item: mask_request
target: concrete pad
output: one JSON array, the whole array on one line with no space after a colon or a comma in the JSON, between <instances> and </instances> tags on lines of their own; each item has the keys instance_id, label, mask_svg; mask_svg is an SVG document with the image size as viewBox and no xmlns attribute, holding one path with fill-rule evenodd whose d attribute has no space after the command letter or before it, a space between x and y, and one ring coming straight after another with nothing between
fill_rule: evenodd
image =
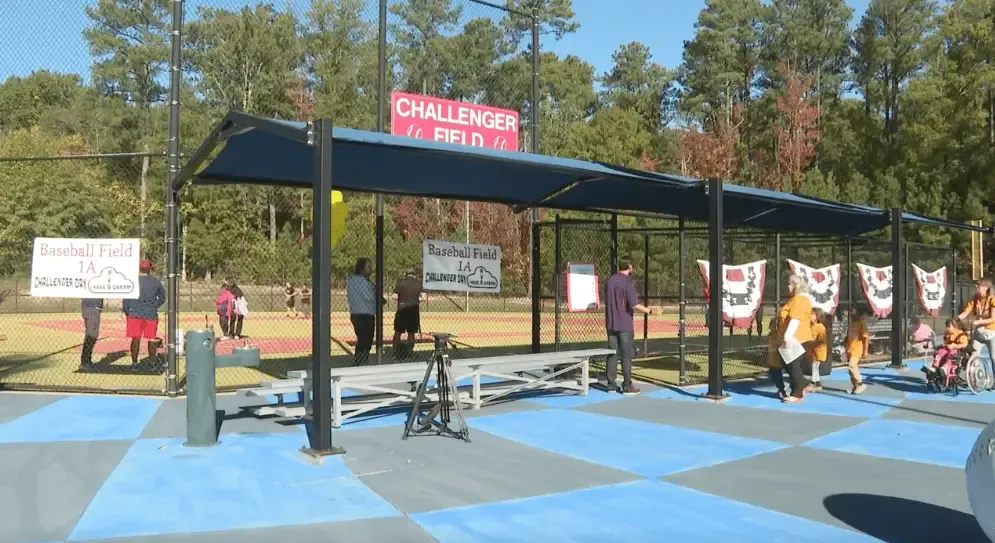
<instances>
[{"instance_id":1,"label":"concrete pad","mask_svg":"<svg viewBox=\"0 0 995 543\"><path fill-rule=\"evenodd\" d=\"M0 396L0 424L3 424L28 414L36 410L49 405L66 397L65 395L47 394L3 393Z\"/></svg>"},{"instance_id":2,"label":"concrete pad","mask_svg":"<svg viewBox=\"0 0 995 543\"><path fill-rule=\"evenodd\" d=\"M663 541L678 541L688 543L711 543L715 541L805 543L870 543L877 540L856 532L778 513L660 481L645 480L637 482L598 487L538 497L414 515L413 519L442 543L468 542L495 543L554 541L577 543L619 541L638 543L655 543ZM725 518L736 522L721 522Z\"/></svg>"},{"instance_id":3,"label":"concrete pad","mask_svg":"<svg viewBox=\"0 0 995 543\"><path fill-rule=\"evenodd\" d=\"M406 543L432 543L437 541L430 536L418 525L406 517L381 518L297 526L285 526L274 528L181 534L171 534L125 538L93 540L93 543L250 543L305 542L366 543L401 542Z\"/></svg>"},{"instance_id":4,"label":"concrete pad","mask_svg":"<svg viewBox=\"0 0 995 543\"><path fill-rule=\"evenodd\" d=\"M985 427L995 415L995 409L987 403L957 402L907 399L900 404L883 415L881 419L892 419L981 428Z\"/></svg>"},{"instance_id":5,"label":"concrete pad","mask_svg":"<svg viewBox=\"0 0 995 543\"><path fill-rule=\"evenodd\" d=\"M131 443L124 441L94 441L92 442L0 445L0 511L0 541L7 543L34 543L65 540L99 488L124 455Z\"/></svg>"},{"instance_id":6,"label":"concrete pad","mask_svg":"<svg viewBox=\"0 0 995 543\"><path fill-rule=\"evenodd\" d=\"M902 399L906 397L906 392L891 387L881 383L868 380L865 379L866 391L859 396L866 397L881 397ZM849 380L823 379L821 382L824 389L824 393L850 396L849 395L852 386ZM922 386L924 390L925 385L923 382Z\"/></svg>"},{"instance_id":7,"label":"concrete pad","mask_svg":"<svg viewBox=\"0 0 995 543\"><path fill-rule=\"evenodd\" d=\"M879 419L865 422L813 440L804 445L810 447L910 461L928 463L963 469L981 429L897 420Z\"/></svg>"},{"instance_id":8,"label":"concrete pad","mask_svg":"<svg viewBox=\"0 0 995 543\"><path fill-rule=\"evenodd\" d=\"M633 397L617 402L609 402L577 408L582 411L701 430L731 435L798 445L829 433L860 423L865 419L849 417L761 410L750 408L720 405L709 402L690 402L661 400L648 397Z\"/></svg>"},{"instance_id":9,"label":"concrete pad","mask_svg":"<svg viewBox=\"0 0 995 543\"><path fill-rule=\"evenodd\" d=\"M246 407L264 405L268 403L265 398L236 395L218 395L217 400L217 409L224 412L220 430L220 434L245 433L264 433L301 432L301 428L293 424L280 424L284 419L273 417L259 418L242 408ZM180 438L186 436L186 400L182 398L165 399L140 436L143 438Z\"/></svg>"},{"instance_id":10,"label":"concrete pad","mask_svg":"<svg viewBox=\"0 0 995 543\"><path fill-rule=\"evenodd\" d=\"M926 464L917 464L874 457L796 447L708 468L665 477L667 481L731 499L841 527L852 527L890 543L930 543L942 541L986 541L974 519L967 499L962 470Z\"/></svg>"},{"instance_id":11,"label":"concrete pad","mask_svg":"<svg viewBox=\"0 0 995 543\"><path fill-rule=\"evenodd\" d=\"M182 439L145 439L136 441L93 499L68 539L75 541L172 533L202 532L308 524L393 516L398 515L397 511L353 476L338 457L329 457L320 466L307 462L297 451L307 442L304 433L289 434L231 434L216 447L190 448L182 447Z\"/></svg>"},{"instance_id":12,"label":"concrete pad","mask_svg":"<svg viewBox=\"0 0 995 543\"><path fill-rule=\"evenodd\" d=\"M554 409L477 418L470 422L471 427L528 445L559 454L627 471L647 477L653 477L727 461L782 448L786 444L725 435L579 411Z\"/></svg>"},{"instance_id":13,"label":"concrete pad","mask_svg":"<svg viewBox=\"0 0 995 543\"><path fill-rule=\"evenodd\" d=\"M345 448L344 464L368 486L404 513L421 512L552 493L603 484L610 484L637 479L631 474L529 447L482 432L471 429L469 443L442 436L417 436L401 441L401 428L379 428L336 433L336 444Z\"/></svg>"},{"instance_id":14,"label":"concrete pad","mask_svg":"<svg viewBox=\"0 0 995 543\"><path fill-rule=\"evenodd\" d=\"M103 395L73 395L56 401L0 426L0 443L30 442L35 443L69 441L131 440L138 437L163 400L154 398Z\"/></svg>"}]
</instances>

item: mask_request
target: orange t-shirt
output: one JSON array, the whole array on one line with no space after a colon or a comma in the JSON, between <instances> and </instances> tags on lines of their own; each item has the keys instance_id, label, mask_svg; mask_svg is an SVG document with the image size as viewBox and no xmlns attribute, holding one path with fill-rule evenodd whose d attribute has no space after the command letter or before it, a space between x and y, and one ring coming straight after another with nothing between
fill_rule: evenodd
<instances>
[{"instance_id":1,"label":"orange t-shirt","mask_svg":"<svg viewBox=\"0 0 995 543\"><path fill-rule=\"evenodd\" d=\"M782 343L788 324L792 318L799 321L799 325L795 333L795 339L801 343L807 343L813 339L811 327L811 318L812 308L811 299L806 295L795 295L786 301L779 311L777 342L778 347Z\"/></svg>"},{"instance_id":2,"label":"orange t-shirt","mask_svg":"<svg viewBox=\"0 0 995 543\"><path fill-rule=\"evenodd\" d=\"M828 351L827 334L825 326L821 323L816 323L811 326L813 341L807 347L809 354L813 361L824 362L828 359Z\"/></svg>"},{"instance_id":3,"label":"orange t-shirt","mask_svg":"<svg viewBox=\"0 0 995 543\"><path fill-rule=\"evenodd\" d=\"M995 309L995 296L989 296L980 300L975 298L967 302L963 309L962 313L972 313L976 319L987 319L993 317L993 309ZM986 325L985 328L989 330L995 330L995 321Z\"/></svg>"},{"instance_id":4,"label":"orange t-shirt","mask_svg":"<svg viewBox=\"0 0 995 543\"><path fill-rule=\"evenodd\" d=\"M848 327L847 342L847 350L849 358L859 357L863 357L868 354L869 340L869 332L865 324L861 319L850 323Z\"/></svg>"},{"instance_id":5,"label":"orange t-shirt","mask_svg":"<svg viewBox=\"0 0 995 543\"><path fill-rule=\"evenodd\" d=\"M967 346L969 342L969 338L965 332L961 330L958 330L954 332L946 332L943 339L943 344L946 346L951 346L957 348L963 348Z\"/></svg>"}]
</instances>

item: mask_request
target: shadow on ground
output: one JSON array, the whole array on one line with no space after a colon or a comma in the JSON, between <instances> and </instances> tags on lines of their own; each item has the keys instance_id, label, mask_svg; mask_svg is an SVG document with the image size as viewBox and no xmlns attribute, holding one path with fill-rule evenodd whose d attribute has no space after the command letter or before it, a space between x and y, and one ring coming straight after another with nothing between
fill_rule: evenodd
<instances>
[{"instance_id":1,"label":"shadow on ground","mask_svg":"<svg viewBox=\"0 0 995 543\"><path fill-rule=\"evenodd\" d=\"M833 516L857 530L887 543L900 543L973 542L982 543L988 540L973 515L943 507L897 497L863 494L835 494L824 499L825 509Z\"/></svg>"}]
</instances>

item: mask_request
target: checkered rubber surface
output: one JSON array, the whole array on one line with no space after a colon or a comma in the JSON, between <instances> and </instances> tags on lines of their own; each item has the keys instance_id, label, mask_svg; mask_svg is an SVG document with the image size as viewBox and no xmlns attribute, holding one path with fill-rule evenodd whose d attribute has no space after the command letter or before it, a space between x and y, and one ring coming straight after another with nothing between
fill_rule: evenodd
<instances>
[{"instance_id":1,"label":"checkered rubber surface","mask_svg":"<svg viewBox=\"0 0 995 543\"><path fill-rule=\"evenodd\" d=\"M967 502L962 466L979 432L995 415L995 394L925 395L920 372L872 368L864 371L870 387L866 395L848 396L845 372L825 378L826 391L795 405L780 404L765 381L730 383L730 399L721 405L700 399L701 388L679 390L645 387L642 396L628 397L593 390L589 396L543 396L469 412L472 443L432 436L400 441L404 413L382 413L353 422L333 435L348 452L316 466L296 453L307 442L304 428L292 420L256 419L240 408L263 400L221 395L217 404L225 413L220 445L209 448L184 448L184 401L151 398L0 393L0 542L11 543L86 541L207 543L295 541L390 542L659 542L912 542L985 541Z\"/></svg>"}]
</instances>

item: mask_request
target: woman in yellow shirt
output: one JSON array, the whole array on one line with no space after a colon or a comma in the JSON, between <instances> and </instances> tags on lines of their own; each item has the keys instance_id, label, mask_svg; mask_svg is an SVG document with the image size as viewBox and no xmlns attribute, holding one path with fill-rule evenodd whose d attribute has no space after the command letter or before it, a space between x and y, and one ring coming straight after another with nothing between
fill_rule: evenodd
<instances>
[{"instance_id":1,"label":"woman in yellow shirt","mask_svg":"<svg viewBox=\"0 0 995 543\"><path fill-rule=\"evenodd\" d=\"M870 334L864 320L866 313L863 309L856 307L850 309L849 316L849 321L846 344L848 369L852 387L850 394L860 394L866 391L866 386L863 382L859 366L860 360L868 355Z\"/></svg>"},{"instance_id":2,"label":"woman in yellow shirt","mask_svg":"<svg viewBox=\"0 0 995 543\"><path fill-rule=\"evenodd\" d=\"M969 317L973 318L972 347L979 355L982 345L987 346L992 364L991 375L995 375L995 315L993 311L995 307L995 299L992 282L988 279L983 279L977 284L975 297L966 304L958 319L963 322ZM990 384L993 379L989 379Z\"/></svg>"},{"instance_id":3,"label":"woman in yellow shirt","mask_svg":"<svg viewBox=\"0 0 995 543\"><path fill-rule=\"evenodd\" d=\"M822 392L822 386L820 380L820 366L826 363L828 356L828 345L826 328L824 324L825 318L825 313L821 309L813 308L811 319L811 329L813 338L812 342L808 344L807 349L812 364L811 375L811 391Z\"/></svg>"},{"instance_id":4,"label":"woman in yellow shirt","mask_svg":"<svg viewBox=\"0 0 995 543\"><path fill-rule=\"evenodd\" d=\"M811 321L812 301L809 295L807 282L799 276L791 275L788 279L788 289L789 298L780 309L778 316L778 352L787 369L791 382L791 394L782 400L789 403L801 401L807 385L800 362L806 354L803 346L812 341Z\"/></svg>"}]
</instances>

